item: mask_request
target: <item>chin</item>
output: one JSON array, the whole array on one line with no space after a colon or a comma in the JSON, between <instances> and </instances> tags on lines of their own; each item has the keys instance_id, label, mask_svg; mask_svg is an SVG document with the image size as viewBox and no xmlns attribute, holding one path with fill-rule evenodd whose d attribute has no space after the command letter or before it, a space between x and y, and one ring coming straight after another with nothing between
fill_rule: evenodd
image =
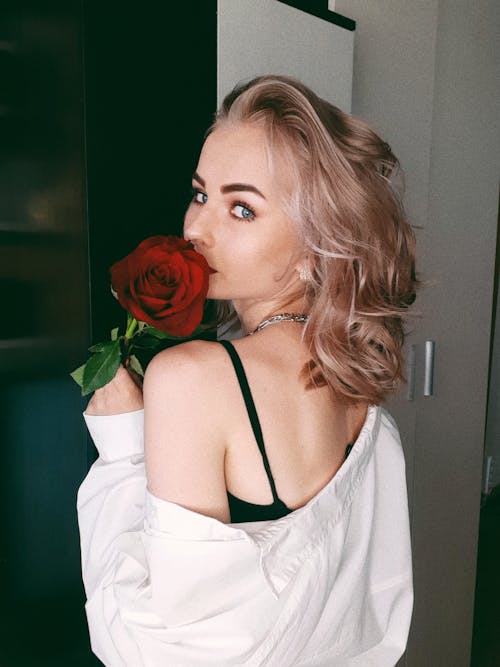
<instances>
[{"instance_id":1,"label":"chin","mask_svg":"<svg viewBox=\"0 0 500 667\"><path fill-rule=\"evenodd\" d=\"M216 300L222 300L225 298L220 294L220 290L215 289L209 286L209 288L207 294L207 299Z\"/></svg>"},{"instance_id":2,"label":"chin","mask_svg":"<svg viewBox=\"0 0 500 667\"><path fill-rule=\"evenodd\" d=\"M219 282L218 277L219 274L217 272L210 275L207 296L208 299L217 300L227 300L228 296L222 292L220 284L218 285Z\"/></svg>"}]
</instances>

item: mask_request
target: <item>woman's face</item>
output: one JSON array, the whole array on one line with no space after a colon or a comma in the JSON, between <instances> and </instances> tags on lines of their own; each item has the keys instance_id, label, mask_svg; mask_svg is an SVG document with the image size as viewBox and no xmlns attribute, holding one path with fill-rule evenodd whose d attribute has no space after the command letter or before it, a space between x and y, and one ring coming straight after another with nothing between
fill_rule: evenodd
<instances>
[{"instance_id":1,"label":"woman's face","mask_svg":"<svg viewBox=\"0 0 500 667\"><path fill-rule=\"evenodd\" d=\"M193 181L193 197L185 216L184 235L205 258L214 272L210 277L208 297L213 299L232 300L236 308L258 302L268 302L271 308L285 302L298 286L298 269L303 262L304 250L298 234L283 211L280 199L288 182L285 163L275 162L280 173L279 182L270 174L266 149L266 138L263 130L252 125L240 124L220 127L210 134L203 147Z\"/></svg>"}]
</instances>

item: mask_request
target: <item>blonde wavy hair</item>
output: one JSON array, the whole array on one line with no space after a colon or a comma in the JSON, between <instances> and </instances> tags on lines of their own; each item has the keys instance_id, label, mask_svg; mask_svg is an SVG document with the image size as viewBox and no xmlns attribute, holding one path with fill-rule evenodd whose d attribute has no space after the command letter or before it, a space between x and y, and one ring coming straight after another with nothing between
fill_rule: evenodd
<instances>
[{"instance_id":1,"label":"blonde wavy hair","mask_svg":"<svg viewBox=\"0 0 500 667\"><path fill-rule=\"evenodd\" d=\"M308 387L328 385L337 399L350 402L367 401L377 405L404 380L402 349L405 335L403 319L414 300L417 283L415 272L415 238L394 183L395 175L400 174L398 161L387 144L363 121L345 113L320 97L299 81L287 76L269 75L258 77L233 89L226 97L209 132L226 123L255 123L264 129L267 138L270 167L276 171L284 159L292 172L293 191L283 198L283 206L303 238L309 265L309 278L305 283L305 295L310 308L309 320L303 333L311 351L311 360L303 372Z\"/></svg>"}]
</instances>

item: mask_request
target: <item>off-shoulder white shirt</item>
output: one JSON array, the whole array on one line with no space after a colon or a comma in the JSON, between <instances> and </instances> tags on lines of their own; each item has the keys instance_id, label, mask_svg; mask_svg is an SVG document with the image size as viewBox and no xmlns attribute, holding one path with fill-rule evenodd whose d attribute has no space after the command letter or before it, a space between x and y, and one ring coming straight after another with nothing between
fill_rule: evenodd
<instances>
[{"instance_id":1,"label":"off-shoulder white shirt","mask_svg":"<svg viewBox=\"0 0 500 667\"><path fill-rule=\"evenodd\" d=\"M305 506L278 520L228 525L155 497L147 490L143 452L143 411L107 416L84 416L99 455L79 489L77 503L80 532L83 579L87 598L86 609L93 651L107 667L269 666L274 667L393 667L405 650L413 602L411 555L404 459L396 424L383 408L371 406L362 429L348 457L331 481Z\"/></svg>"}]
</instances>

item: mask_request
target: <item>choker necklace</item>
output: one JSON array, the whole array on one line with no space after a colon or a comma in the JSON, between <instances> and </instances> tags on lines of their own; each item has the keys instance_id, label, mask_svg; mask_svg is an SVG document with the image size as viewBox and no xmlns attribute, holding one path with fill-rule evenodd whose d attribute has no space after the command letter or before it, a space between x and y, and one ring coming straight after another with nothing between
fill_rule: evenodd
<instances>
[{"instance_id":1,"label":"choker necklace","mask_svg":"<svg viewBox=\"0 0 500 667\"><path fill-rule=\"evenodd\" d=\"M308 315L303 313L299 314L293 313L281 313L273 316L263 321L253 330L246 335L252 335L270 325L281 322L286 321L305 323L308 319Z\"/></svg>"}]
</instances>

